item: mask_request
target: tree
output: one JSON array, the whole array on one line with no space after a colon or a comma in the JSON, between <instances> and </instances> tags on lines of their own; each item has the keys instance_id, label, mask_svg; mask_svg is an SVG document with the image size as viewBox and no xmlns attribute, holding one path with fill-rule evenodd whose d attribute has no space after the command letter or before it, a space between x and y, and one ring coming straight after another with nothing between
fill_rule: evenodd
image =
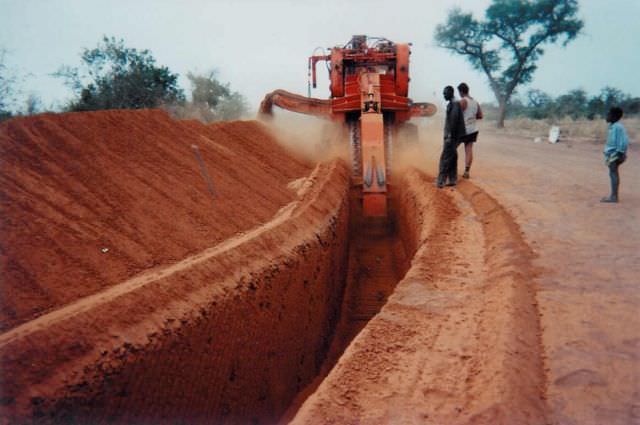
<instances>
[{"instance_id":1,"label":"tree","mask_svg":"<svg viewBox=\"0 0 640 425\"><path fill-rule=\"evenodd\" d=\"M529 109L527 113L528 116L533 119L542 119L547 118L549 114L553 104L553 99L546 93L540 90L532 89L527 92L527 106Z\"/></svg>"},{"instance_id":2,"label":"tree","mask_svg":"<svg viewBox=\"0 0 640 425\"><path fill-rule=\"evenodd\" d=\"M201 75L190 72L187 75L192 87L192 102L195 104L206 104L211 109L215 109L217 106L221 98L230 95L230 89L228 84L224 85L217 80L215 71L211 71L207 74Z\"/></svg>"},{"instance_id":3,"label":"tree","mask_svg":"<svg viewBox=\"0 0 640 425\"><path fill-rule=\"evenodd\" d=\"M37 95L33 93L30 93L25 101L24 114L29 116L34 115L42 111L43 107L41 98Z\"/></svg>"},{"instance_id":4,"label":"tree","mask_svg":"<svg viewBox=\"0 0 640 425\"><path fill-rule=\"evenodd\" d=\"M634 106L633 102L634 98L631 95L625 94L620 90L613 87L608 86L603 88L598 96L594 96L588 101L587 108L587 116L589 119L593 119L598 116L605 117L609 109L613 106L622 107L626 114L638 113L638 108Z\"/></svg>"},{"instance_id":5,"label":"tree","mask_svg":"<svg viewBox=\"0 0 640 425\"><path fill-rule=\"evenodd\" d=\"M215 71L211 71L205 74L197 74L189 72L187 76L191 84L191 102L187 103L184 107L175 108L174 114L184 118L189 117L200 119L205 122L239 119L245 114L248 109L246 99L238 91L231 91L229 83L223 84L217 79Z\"/></svg>"},{"instance_id":6,"label":"tree","mask_svg":"<svg viewBox=\"0 0 640 425\"><path fill-rule=\"evenodd\" d=\"M528 109L524 102L517 96L512 96L507 103L507 107L505 109L507 112L507 116L512 117L519 117L527 115Z\"/></svg>"},{"instance_id":7,"label":"tree","mask_svg":"<svg viewBox=\"0 0 640 425\"><path fill-rule=\"evenodd\" d=\"M601 117L606 114L605 110L605 105L600 96L594 96L590 98L587 104L587 113L586 118L593 121L596 117Z\"/></svg>"},{"instance_id":8,"label":"tree","mask_svg":"<svg viewBox=\"0 0 640 425\"><path fill-rule=\"evenodd\" d=\"M227 96L222 98L217 109L217 119L222 120L234 120L242 118L248 110L248 106L245 96L236 91Z\"/></svg>"},{"instance_id":9,"label":"tree","mask_svg":"<svg viewBox=\"0 0 640 425\"><path fill-rule=\"evenodd\" d=\"M117 40L113 37L109 38L105 36L95 49L83 49L81 57L82 69L71 67L62 67L54 75L65 79L67 85L76 93L76 99L70 103L68 109L74 111L110 109L133 109L157 107L164 103L170 103L184 100L184 94L177 84L178 75L173 73L165 66L157 66L155 59L149 51L125 47L123 39Z\"/></svg>"},{"instance_id":10,"label":"tree","mask_svg":"<svg viewBox=\"0 0 640 425\"><path fill-rule=\"evenodd\" d=\"M471 13L464 13L458 8L452 9L449 13L446 23L438 25L435 32L436 44L464 56L474 68L485 73L499 106L498 127L503 127L507 104L518 86L530 82L537 67L536 62L544 52L541 46L564 39L561 45L565 46L579 34L583 26L583 21L575 17L578 10L577 0L493 0L491 6L486 10L484 22L474 19ZM510 59L506 66L501 65L504 59Z\"/></svg>"},{"instance_id":11,"label":"tree","mask_svg":"<svg viewBox=\"0 0 640 425\"><path fill-rule=\"evenodd\" d=\"M569 116L574 120L587 115L588 100L586 91L579 89L574 89L565 94L558 97L555 101L554 110L553 112L555 116L560 117Z\"/></svg>"},{"instance_id":12,"label":"tree","mask_svg":"<svg viewBox=\"0 0 640 425\"><path fill-rule=\"evenodd\" d=\"M624 94L621 90L608 86L601 90L600 97L602 101L603 107L603 117L612 106L621 106L625 104L630 97L630 96Z\"/></svg>"},{"instance_id":13,"label":"tree","mask_svg":"<svg viewBox=\"0 0 640 425\"><path fill-rule=\"evenodd\" d=\"M9 109L10 105L15 99L14 85L16 81L16 77L10 72L5 62L6 51L4 48L0 48L0 121L10 118L12 115Z\"/></svg>"},{"instance_id":14,"label":"tree","mask_svg":"<svg viewBox=\"0 0 640 425\"><path fill-rule=\"evenodd\" d=\"M636 115L640 113L640 97L628 97L626 101L624 102L623 107L625 115Z\"/></svg>"}]
</instances>

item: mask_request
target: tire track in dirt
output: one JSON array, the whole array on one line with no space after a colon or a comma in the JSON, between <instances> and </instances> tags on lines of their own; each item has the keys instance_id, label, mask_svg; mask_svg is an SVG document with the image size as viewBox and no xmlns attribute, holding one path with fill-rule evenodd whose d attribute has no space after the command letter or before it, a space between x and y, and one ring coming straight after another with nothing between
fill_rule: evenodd
<instances>
[{"instance_id":1,"label":"tire track in dirt","mask_svg":"<svg viewBox=\"0 0 640 425\"><path fill-rule=\"evenodd\" d=\"M401 201L404 205L404 232L419 232L411 267L382 310L353 341L336 366L294 418L293 423L454 423L458 424L545 423L547 415L545 400L545 378L540 337L539 317L533 284L532 252L523 240L518 227L505 209L496 201L469 182L462 182L455 191L437 191L428 177L415 171L409 171L404 178Z\"/></svg>"}]
</instances>

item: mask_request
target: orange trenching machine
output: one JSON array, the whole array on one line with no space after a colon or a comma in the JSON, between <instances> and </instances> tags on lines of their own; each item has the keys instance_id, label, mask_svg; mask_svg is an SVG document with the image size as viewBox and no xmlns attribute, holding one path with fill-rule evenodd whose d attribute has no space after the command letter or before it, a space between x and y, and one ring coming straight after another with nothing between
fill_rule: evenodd
<instances>
[{"instance_id":1,"label":"orange trenching machine","mask_svg":"<svg viewBox=\"0 0 640 425\"><path fill-rule=\"evenodd\" d=\"M406 123L410 118L432 116L436 111L436 106L428 103L415 103L408 97L410 77L409 70L410 44L395 43L383 38L374 38L356 34L345 46L331 48L329 54L310 56L309 61L309 75L316 88L316 63L325 60L329 71L331 98L326 100L309 97L305 97L278 89L266 95L260 106L260 113L270 115L273 105L292 111L324 117L347 125L354 175L358 182L361 178L363 201L363 212L365 216L386 216L387 204L389 164L393 143L402 127L417 135L417 128Z\"/></svg>"}]
</instances>

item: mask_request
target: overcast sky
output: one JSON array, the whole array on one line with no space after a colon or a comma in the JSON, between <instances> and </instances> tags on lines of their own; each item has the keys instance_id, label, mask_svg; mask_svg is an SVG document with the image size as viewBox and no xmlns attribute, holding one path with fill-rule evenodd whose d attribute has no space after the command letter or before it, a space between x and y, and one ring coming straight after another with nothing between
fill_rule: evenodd
<instances>
[{"instance_id":1,"label":"overcast sky","mask_svg":"<svg viewBox=\"0 0 640 425\"><path fill-rule=\"evenodd\" d=\"M307 59L317 47L329 47L346 43L354 33L381 36L397 42L412 42L410 97L415 101L439 101L442 87L465 81L470 85L472 95L482 101L494 100L483 74L472 69L465 60L434 46L433 36L436 25L444 22L448 11L455 5L481 18L489 0L214 0L99 0L0 0L0 47L8 50L4 62L24 79L21 98L33 93L41 97L47 106L59 104L72 95L62 82L49 76L63 64L79 66L81 49L95 47L103 35L123 38L128 47L151 50L158 63L181 75L180 84L188 90L188 82L184 77L188 71L204 72L215 68L221 80L246 96L254 110L265 93L280 88L303 94L307 92ZM547 46L532 83L522 89L537 88L556 96L576 87L595 95L607 84L640 97L640 79L636 75L640 67L640 0L580 0L580 16L585 22L583 34L564 49L559 45ZM329 94L327 78L322 78L312 96L326 98ZM319 74L324 77L327 71L319 65Z\"/></svg>"}]
</instances>

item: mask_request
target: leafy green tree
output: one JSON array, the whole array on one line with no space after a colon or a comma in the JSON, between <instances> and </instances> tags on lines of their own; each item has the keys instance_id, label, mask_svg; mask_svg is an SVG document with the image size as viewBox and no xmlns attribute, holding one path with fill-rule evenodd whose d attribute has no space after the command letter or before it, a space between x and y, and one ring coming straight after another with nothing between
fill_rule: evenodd
<instances>
[{"instance_id":1,"label":"leafy green tree","mask_svg":"<svg viewBox=\"0 0 640 425\"><path fill-rule=\"evenodd\" d=\"M577 18L578 6L577 0L494 0L485 13L485 20L481 21L474 19L471 13L465 13L457 8L450 11L446 23L438 25L435 32L435 40L438 45L466 58L474 68L485 73L499 106L497 125L503 127L506 110L510 99L519 85L529 83L537 67L536 62L544 52L542 46L562 40L563 47L578 36L583 26L583 21ZM508 59L508 63L503 66L504 59Z\"/></svg>"},{"instance_id":2,"label":"leafy green tree","mask_svg":"<svg viewBox=\"0 0 640 425\"><path fill-rule=\"evenodd\" d=\"M587 116L586 114L587 119L592 120L598 117L602 117L606 113L605 105L600 96L594 96L590 98L587 104Z\"/></svg>"},{"instance_id":3,"label":"leafy green tree","mask_svg":"<svg viewBox=\"0 0 640 425\"><path fill-rule=\"evenodd\" d=\"M608 110L613 106L623 106L630 96L624 94L621 90L611 87L607 86L601 90L600 97L602 101L603 105L603 116L605 116Z\"/></svg>"},{"instance_id":4,"label":"leafy green tree","mask_svg":"<svg viewBox=\"0 0 640 425\"><path fill-rule=\"evenodd\" d=\"M624 103L630 96L625 95L621 90L607 86L601 90L600 94L589 99L587 106L586 118L590 119L594 119L597 117L605 117L611 106L620 106L624 108Z\"/></svg>"},{"instance_id":5,"label":"leafy green tree","mask_svg":"<svg viewBox=\"0 0 640 425\"><path fill-rule=\"evenodd\" d=\"M622 107L624 111L625 115L629 116L630 115L635 115L640 114L640 97L628 97L625 102L624 102Z\"/></svg>"},{"instance_id":6,"label":"leafy green tree","mask_svg":"<svg viewBox=\"0 0 640 425\"><path fill-rule=\"evenodd\" d=\"M140 50L126 47L122 39L109 38L105 36L95 49L83 49L81 57L82 63L81 68L73 67L62 67L54 75L65 79L67 84L75 93L76 99L70 103L68 109L74 111L110 109L128 109L153 108L165 103L184 101L184 93L178 86L178 75L171 72L167 67L156 65L156 61L149 50Z\"/></svg>"},{"instance_id":7,"label":"leafy green tree","mask_svg":"<svg viewBox=\"0 0 640 425\"><path fill-rule=\"evenodd\" d=\"M589 100L587 117L593 120L596 116L605 117L609 109L613 106L620 106L624 111L625 115L632 115L640 113L640 98L631 96L614 87L607 86L603 88L598 96L595 96Z\"/></svg>"},{"instance_id":8,"label":"leafy green tree","mask_svg":"<svg viewBox=\"0 0 640 425\"><path fill-rule=\"evenodd\" d=\"M565 94L558 97L555 101L553 114L558 117L568 116L575 120L576 119L587 116L588 98L586 92L581 89L574 89Z\"/></svg>"}]
</instances>

